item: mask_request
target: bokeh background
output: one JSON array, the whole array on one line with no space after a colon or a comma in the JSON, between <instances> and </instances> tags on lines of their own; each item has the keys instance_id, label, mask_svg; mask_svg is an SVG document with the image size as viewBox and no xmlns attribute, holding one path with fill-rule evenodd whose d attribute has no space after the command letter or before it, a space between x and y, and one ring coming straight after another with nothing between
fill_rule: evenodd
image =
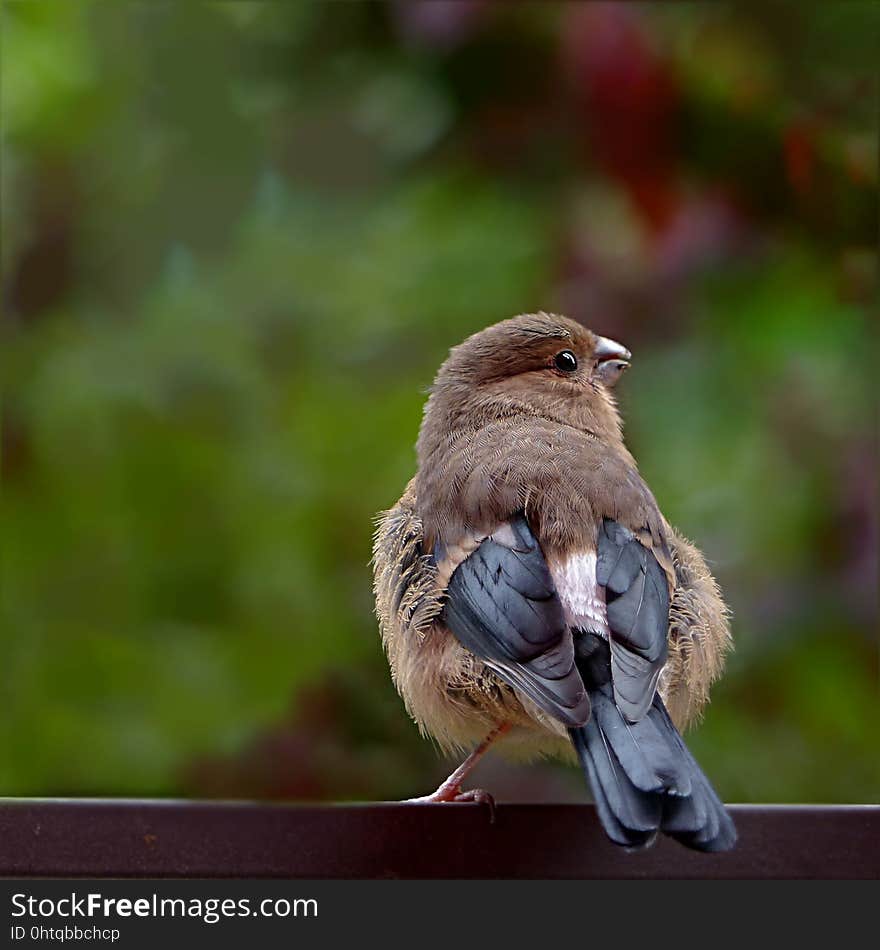
<instances>
[{"instance_id":1,"label":"bokeh background","mask_svg":"<svg viewBox=\"0 0 880 950\"><path fill-rule=\"evenodd\" d=\"M879 801L876 473L877 8L870 4L613 5L491 2L327 3L117 3L32 0L2 4L2 633L0 637L0 794L164 794L312 799L394 798L428 791L447 768L408 720L389 682L374 622L368 565L373 513L393 503L410 475L424 392L449 346L488 323L525 310L559 310L629 345L636 357L620 389L629 442L668 517L705 549L732 605L737 651L691 746L729 801ZM584 799L580 776L563 766L516 767L488 761L476 777L506 799Z\"/></svg>"}]
</instances>

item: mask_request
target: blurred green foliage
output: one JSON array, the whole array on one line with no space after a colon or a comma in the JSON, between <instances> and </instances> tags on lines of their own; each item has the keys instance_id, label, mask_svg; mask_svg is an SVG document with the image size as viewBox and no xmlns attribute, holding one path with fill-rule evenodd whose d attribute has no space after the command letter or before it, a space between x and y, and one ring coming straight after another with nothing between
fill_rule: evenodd
<instances>
[{"instance_id":1,"label":"blurred green foliage","mask_svg":"<svg viewBox=\"0 0 880 950\"><path fill-rule=\"evenodd\" d=\"M416 794L443 770L408 722L386 676L373 617L368 563L373 513L392 504L411 474L423 393L449 346L491 321L532 309L561 310L628 344L636 358L621 395L630 444L668 517L706 549L733 609L737 650L692 746L726 798L744 801L879 801L875 364L877 155L876 9L868 5L635 5L462 3L99 3L36 0L2 5L3 476L0 791L4 794L229 794L329 798ZM580 778L547 764L497 781L539 796Z\"/></svg>"}]
</instances>

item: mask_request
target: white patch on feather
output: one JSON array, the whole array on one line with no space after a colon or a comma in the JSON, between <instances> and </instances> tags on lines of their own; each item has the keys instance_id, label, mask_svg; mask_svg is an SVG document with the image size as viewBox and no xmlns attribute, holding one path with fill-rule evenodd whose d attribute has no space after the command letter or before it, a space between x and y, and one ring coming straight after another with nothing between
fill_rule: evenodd
<instances>
[{"instance_id":1,"label":"white patch on feather","mask_svg":"<svg viewBox=\"0 0 880 950\"><path fill-rule=\"evenodd\" d=\"M609 633L604 589L598 585L596 578L597 557L594 551L571 555L566 561L552 565L550 569L557 592L563 607L568 624L607 637Z\"/></svg>"},{"instance_id":2,"label":"white patch on feather","mask_svg":"<svg viewBox=\"0 0 880 950\"><path fill-rule=\"evenodd\" d=\"M494 531L490 537L499 544L509 548L516 548L518 543L517 538L509 522L504 522Z\"/></svg>"}]
</instances>

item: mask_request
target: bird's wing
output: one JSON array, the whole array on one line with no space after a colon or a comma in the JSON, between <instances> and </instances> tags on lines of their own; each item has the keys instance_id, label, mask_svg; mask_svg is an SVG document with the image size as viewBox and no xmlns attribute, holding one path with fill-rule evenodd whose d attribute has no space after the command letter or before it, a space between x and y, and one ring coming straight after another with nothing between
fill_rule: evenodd
<instances>
[{"instance_id":1,"label":"bird's wing","mask_svg":"<svg viewBox=\"0 0 880 950\"><path fill-rule=\"evenodd\" d=\"M575 663L573 641L544 556L524 517L518 515L498 531L483 540L470 555L457 566L449 581L442 619L446 626L466 648L479 657L504 680L527 696L543 710L569 727L583 725L590 717L590 702Z\"/></svg>"},{"instance_id":2,"label":"bird's wing","mask_svg":"<svg viewBox=\"0 0 880 950\"><path fill-rule=\"evenodd\" d=\"M597 549L597 582L606 588L606 606L610 638L612 678L615 702L627 720L634 722L641 720L649 710L656 691L659 676L666 662L670 598L667 576L651 549L642 544L630 530L610 519L604 519L599 531Z\"/></svg>"}]
</instances>

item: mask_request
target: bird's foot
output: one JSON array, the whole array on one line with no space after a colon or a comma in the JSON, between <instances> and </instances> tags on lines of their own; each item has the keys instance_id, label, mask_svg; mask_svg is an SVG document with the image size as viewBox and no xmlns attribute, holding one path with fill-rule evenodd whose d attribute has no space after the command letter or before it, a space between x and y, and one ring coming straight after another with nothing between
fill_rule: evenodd
<instances>
[{"instance_id":1,"label":"bird's foot","mask_svg":"<svg viewBox=\"0 0 880 950\"><path fill-rule=\"evenodd\" d=\"M437 803L473 803L484 804L488 806L490 815L490 823L494 823L495 817L495 802L493 796L484 789L474 789L464 790L457 784L444 783L434 792L428 795L404 800L404 803L424 804Z\"/></svg>"},{"instance_id":2,"label":"bird's foot","mask_svg":"<svg viewBox=\"0 0 880 950\"><path fill-rule=\"evenodd\" d=\"M459 767L430 795L405 800L406 803L449 803L472 802L489 805L490 824L495 822L495 805L493 797L483 789L462 790L461 783L470 773L494 740L506 734L511 727L510 722L502 722L495 727L483 741L476 747Z\"/></svg>"},{"instance_id":3,"label":"bird's foot","mask_svg":"<svg viewBox=\"0 0 880 950\"><path fill-rule=\"evenodd\" d=\"M464 792L459 785L451 785L443 784L432 794L404 800L405 803L441 803L464 802L474 802L488 804L494 804L494 800L490 793L482 789L471 789Z\"/></svg>"}]
</instances>

